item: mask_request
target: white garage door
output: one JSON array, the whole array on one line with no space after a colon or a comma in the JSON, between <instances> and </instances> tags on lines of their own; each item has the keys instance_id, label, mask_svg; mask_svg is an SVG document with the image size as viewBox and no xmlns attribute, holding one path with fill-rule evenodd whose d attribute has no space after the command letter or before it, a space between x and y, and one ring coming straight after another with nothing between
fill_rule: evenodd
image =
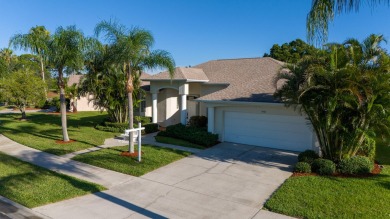
<instances>
[{"instance_id":1,"label":"white garage door","mask_svg":"<svg viewBox=\"0 0 390 219\"><path fill-rule=\"evenodd\" d=\"M253 145L296 151L303 151L307 149L311 149L312 141L312 133L311 128L307 125L308 121L300 116L286 116L250 113L234 112L225 112L224 131L224 141L231 142Z\"/></svg>"}]
</instances>

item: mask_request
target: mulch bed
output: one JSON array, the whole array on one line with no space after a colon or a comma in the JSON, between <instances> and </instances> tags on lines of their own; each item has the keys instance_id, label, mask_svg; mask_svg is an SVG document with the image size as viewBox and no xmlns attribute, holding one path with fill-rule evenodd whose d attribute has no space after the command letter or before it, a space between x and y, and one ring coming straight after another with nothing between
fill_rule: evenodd
<instances>
[{"instance_id":1,"label":"mulch bed","mask_svg":"<svg viewBox=\"0 0 390 219\"><path fill-rule=\"evenodd\" d=\"M66 141L60 140L56 140L56 142L55 140L56 144L67 144L72 143L77 141L75 140L71 140L64 142Z\"/></svg>"},{"instance_id":2,"label":"mulch bed","mask_svg":"<svg viewBox=\"0 0 390 219\"><path fill-rule=\"evenodd\" d=\"M47 112L47 114L61 115L60 114L62 113L58 112ZM74 114L74 112L66 112L66 114Z\"/></svg>"},{"instance_id":3,"label":"mulch bed","mask_svg":"<svg viewBox=\"0 0 390 219\"><path fill-rule=\"evenodd\" d=\"M131 158L138 157L138 151L136 151L133 153L127 152L129 151L123 151L125 152L121 152L120 155L120 156L133 157ZM144 154L144 152L141 152L141 154Z\"/></svg>"},{"instance_id":4,"label":"mulch bed","mask_svg":"<svg viewBox=\"0 0 390 219\"><path fill-rule=\"evenodd\" d=\"M332 176L336 177L347 178L363 178L372 177L377 175L380 174L381 170L382 170L383 166L376 163L374 164L374 168L371 173L367 174L359 175L354 175L338 173L333 174ZM315 173L300 173L294 172L292 176L292 177L309 176L320 176L319 174Z\"/></svg>"},{"instance_id":5,"label":"mulch bed","mask_svg":"<svg viewBox=\"0 0 390 219\"><path fill-rule=\"evenodd\" d=\"M38 108L32 108L26 107L25 110L42 110ZM15 111L19 110L19 108L15 108L14 106L13 111Z\"/></svg>"}]
</instances>

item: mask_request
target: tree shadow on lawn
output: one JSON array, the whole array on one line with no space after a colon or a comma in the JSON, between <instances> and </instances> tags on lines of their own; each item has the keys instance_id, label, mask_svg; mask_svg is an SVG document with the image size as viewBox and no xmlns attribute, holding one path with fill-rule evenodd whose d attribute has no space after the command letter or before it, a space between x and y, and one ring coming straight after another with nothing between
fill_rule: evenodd
<instances>
[{"instance_id":1,"label":"tree shadow on lawn","mask_svg":"<svg viewBox=\"0 0 390 219\"><path fill-rule=\"evenodd\" d=\"M18 129L5 127L1 127L2 133L6 133L8 132L14 135L21 134L21 133L35 136L41 138L53 140L52 148L48 148L43 150L42 151L53 154L65 154L70 153L76 151L70 149L62 144L58 144L54 142L54 141L63 139L62 138L62 131L59 127L59 129L55 129L38 131L34 125L25 124L23 125L18 127ZM77 141L75 142L69 143L69 146L72 146L72 144L79 143L92 147L96 147L100 145L93 144L89 142L83 141L78 138L72 138L71 139ZM26 138L28 137L27 135Z\"/></svg>"},{"instance_id":2,"label":"tree shadow on lawn","mask_svg":"<svg viewBox=\"0 0 390 219\"><path fill-rule=\"evenodd\" d=\"M102 122L107 116L108 115L102 114L89 116L87 115L83 115L83 113L79 114L69 115L67 115L67 120L68 128L71 127L77 128L84 127L93 127ZM31 114L27 114L28 123L29 122L39 125L52 125L61 127L61 115L57 114L37 113L33 113ZM0 115L0 121L2 117L7 118L9 122L11 122L21 117L19 115L11 114L3 114L5 115ZM8 121L6 120L1 120L5 122Z\"/></svg>"}]
</instances>

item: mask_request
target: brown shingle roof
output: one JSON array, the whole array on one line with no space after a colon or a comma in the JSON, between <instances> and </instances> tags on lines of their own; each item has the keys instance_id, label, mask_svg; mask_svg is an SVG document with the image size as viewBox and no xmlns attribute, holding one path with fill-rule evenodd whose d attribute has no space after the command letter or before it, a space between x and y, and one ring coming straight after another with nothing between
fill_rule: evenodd
<instances>
[{"instance_id":1,"label":"brown shingle roof","mask_svg":"<svg viewBox=\"0 0 390 219\"><path fill-rule=\"evenodd\" d=\"M198 81L206 81L210 80L208 78L202 69L198 68L197 68L178 67L174 69L176 70L175 71L173 80L185 80L189 81L193 80ZM149 80L171 80L167 71L154 75L147 79Z\"/></svg>"},{"instance_id":2,"label":"brown shingle roof","mask_svg":"<svg viewBox=\"0 0 390 219\"><path fill-rule=\"evenodd\" d=\"M265 58L254 58L234 59L216 60L197 65L195 68L199 68L203 70L209 79L209 83L229 83L228 87L213 93L200 97L199 100L217 100L236 101L259 102L275 102L273 95L275 89L273 85L274 77L283 65L283 62L267 57Z\"/></svg>"}]
</instances>

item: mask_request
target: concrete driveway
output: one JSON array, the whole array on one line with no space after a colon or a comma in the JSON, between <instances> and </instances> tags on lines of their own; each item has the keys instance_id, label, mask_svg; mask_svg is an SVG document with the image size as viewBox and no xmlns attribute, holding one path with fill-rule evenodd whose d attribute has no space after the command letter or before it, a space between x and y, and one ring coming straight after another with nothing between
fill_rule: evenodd
<instances>
[{"instance_id":1,"label":"concrete driveway","mask_svg":"<svg viewBox=\"0 0 390 219\"><path fill-rule=\"evenodd\" d=\"M229 143L222 143L214 147L178 161L147 174L139 178L135 177L131 180L102 192L60 202L36 208L34 210L53 218L182 218L284 218L284 216L260 210L265 202L270 196L291 174L292 166L296 161L297 154L290 152L252 146Z\"/></svg>"}]
</instances>

